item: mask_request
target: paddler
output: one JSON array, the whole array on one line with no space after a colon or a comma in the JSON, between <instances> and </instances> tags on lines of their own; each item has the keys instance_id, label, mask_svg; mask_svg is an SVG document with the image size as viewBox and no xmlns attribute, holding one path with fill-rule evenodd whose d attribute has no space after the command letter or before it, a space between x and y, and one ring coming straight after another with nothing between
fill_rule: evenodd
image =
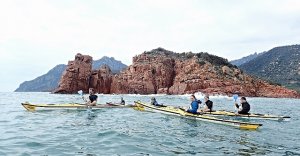
<instances>
[{"instance_id":1,"label":"paddler","mask_svg":"<svg viewBox=\"0 0 300 156\"><path fill-rule=\"evenodd\" d=\"M123 97L121 97L121 102L120 103L121 105L125 105L125 99L124 101Z\"/></svg>"},{"instance_id":2,"label":"paddler","mask_svg":"<svg viewBox=\"0 0 300 156\"><path fill-rule=\"evenodd\" d=\"M198 111L199 105L198 106L199 102L196 98L195 95L191 94L193 95L190 96L191 104L188 110L185 110L190 113L197 114L197 109Z\"/></svg>"},{"instance_id":3,"label":"paddler","mask_svg":"<svg viewBox=\"0 0 300 156\"><path fill-rule=\"evenodd\" d=\"M209 97L207 94L204 98L205 103L204 107L203 112L212 112L213 104L213 103L210 99L209 101Z\"/></svg>"},{"instance_id":4,"label":"paddler","mask_svg":"<svg viewBox=\"0 0 300 156\"><path fill-rule=\"evenodd\" d=\"M241 97L240 100L240 104L239 106L236 102L235 105L238 110L238 114L248 114L248 113L250 110L250 105L247 101L245 97Z\"/></svg>"},{"instance_id":5,"label":"paddler","mask_svg":"<svg viewBox=\"0 0 300 156\"><path fill-rule=\"evenodd\" d=\"M96 106L98 97L99 96L95 95L95 92L93 88L89 88L89 99L87 103L85 104L88 106Z\"/></svg>"},{"instance_id":6,"label":"paddler","mask_svg":"<svg viewBox=\"0 0 300 156\"><path fill-rule=\"evenodd\" d=\"M151 104L157 106L165 106L161 104L160 103L159 105L155 97L152 97L151 100Z\"/></svg>"}]
</instances>

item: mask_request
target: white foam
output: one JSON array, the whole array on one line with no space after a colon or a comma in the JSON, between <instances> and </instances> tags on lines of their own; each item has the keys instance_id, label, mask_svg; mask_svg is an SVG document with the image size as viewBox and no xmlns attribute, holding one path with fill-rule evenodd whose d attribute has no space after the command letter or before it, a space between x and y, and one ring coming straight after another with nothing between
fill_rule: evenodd
<instances>
[{"instance_id":1,"label":"white foam","mask_svg":"<svg viewBox=\"0 0 300 156\"><path fill-rule=\"evenodd\" d=\"M224 99L229 99L230 98L231 100L231 97L229 97L226 95L209 95L210 98L215 98L215 99L217 98L221 99L219 98ZM201 92L198 92L194 93L194 94L197 99L203 99L206 94L205 94ZM184 97L188 97L193 94L182 94L184 95L177 95L179 96Z\"/></svg>"}]
</instances>

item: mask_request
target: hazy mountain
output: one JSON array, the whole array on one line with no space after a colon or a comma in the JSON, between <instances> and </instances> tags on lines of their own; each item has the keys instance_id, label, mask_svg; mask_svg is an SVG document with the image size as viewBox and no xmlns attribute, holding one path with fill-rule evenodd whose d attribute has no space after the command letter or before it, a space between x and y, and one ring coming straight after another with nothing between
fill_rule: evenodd
<instances>
[{"instance_id":1,"label":"hazy mountain","mask_svg":"<svg viewBox=\"0 0 300 156\"><path fill-rule=\"evenodd\" d=\"M40 91L42 92L51 91L57 87L62 74L66 67L67 66L63 64L59 64L61 65L58 65L53 68L45 74L38 77L30 81L26 81L20 84L20 86L14 91L19 92L35 92Z\"/></svg>"},{"instance_id":2,"label":"hazy mountain","mask_svg":"<svg viewBox=\"0 0 300 156\"><path fill-rule=\"evenodd\" d=\"M38 77L32 80L21 83L19 87L14 91L18 92L46 92L54 90L57 87L61 77L67 66L63 64L60 64L51 69L50 71L45 74ZM113 73L118 73L122 70L127 67L127 66L120 61L116 60L112 57L107 57L105 56L101 58L101 59L93 61L93 69L97 69L106 64L110 67Z\"/></svg>"},{"instance_id":3,"label":"hazy mountain","mask_svg":"<svg viewBox=\"0 0 300 156\"><path fill-rule=\"evenodd\" d=\"M127 67L128 66L124 64L120 61L116 60L112 57L109 57L105 56L100 59L93 62L93 67L92 65L93 70L98 69L103 65L108 65L114 74L115 73L119 73L119 72Z\"/></svg>"},{"instance_id":4,"label":"hazy mountain","mask_svg":"<svg viewBox=\"0 0 300 156\"><path fill-rule=\"evenodd\" d=\"M230 63L235 64L233 65L239 66L248 62L265 53L266 52L259 53L255 52L255 53L241 58L239 59L230 61Z\"/></svg>"}]
</instances>

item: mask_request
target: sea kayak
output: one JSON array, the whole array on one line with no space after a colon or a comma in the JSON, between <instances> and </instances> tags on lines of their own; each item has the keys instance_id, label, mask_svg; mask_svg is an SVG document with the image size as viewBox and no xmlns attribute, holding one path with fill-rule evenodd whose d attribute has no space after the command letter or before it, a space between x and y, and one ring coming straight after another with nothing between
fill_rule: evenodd
<instances>
[{"instance_id":1,"label":"sea kayak","mask_svg":"<svg viewBox=\"0 0 300 156\"><path fill-rule=\"evenodd\" d=\"M252 119L264 119L273 120L286 121L290 119L292 117L288 116L281 116L265 114L256 114L252 113L246 114L237 114L234 112L233 112L222 110L218 111L206 112L201 112L201 113L209 115L218 116L227 116L236 117Z\"/></svg>"},{"instance_id":2,"label":"sea kayak","mask_svg":"<svg viewBox=\"0 0 300 156\"><path fill-rule=\"evenodd\" d=\"M242 122L238 121L221 119L206 115L200 114L195 114L189 113L179 108L178 108L171 106L166 106L160 107L162 106L156 106L148 104L143 103L139 101L138 101L136 102L135 103L136 107L135 108L136 110L145 111L145 110L148 111L158 112L166 114L181 116L182 117L195 119L203 121L232 126L242 129L252 130L256 130L259 127L263 125L261 124L256 123Z\"/></svg>"},{"instance_id":3,"label":"sea kayak","mask_svg":"<svg viewBox=\"0 0 300 156\"><path fill-rule=\"evenodd\" d=\"M113 104L109 103L105 104L100 104L96 106L88 106L88 107L84 104L71 103L63 104L31 104L27 102L26 103L22 103L22 106L27 110L32 112L38 110L45 110L62 109L76 109L80 110L89 109L95 109L112 108L129 108L134 107L133 105L129 105Z\"/></svg>"}]
</instances>

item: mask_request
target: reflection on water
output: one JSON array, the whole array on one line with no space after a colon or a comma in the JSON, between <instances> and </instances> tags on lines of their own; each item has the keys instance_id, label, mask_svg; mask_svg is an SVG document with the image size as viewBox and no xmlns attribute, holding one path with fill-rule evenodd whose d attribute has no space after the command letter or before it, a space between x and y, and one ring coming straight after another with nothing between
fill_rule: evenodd
<instances>
[{"instance_id":1,"label":"reflection on water","mask_svg":"<svg viewBox=\"0 0 300 156\"><path fill-rule=\"evenodd\" d=\"M289 151L286 151L284 155L285 156L300 156L300 153L293 152Z\"/></svg>"},{"instance_id":2,"label":"reflection on water","mask_svg":"<svg viewBox=\"0 0 300 156\"><path fill-rule=\"evenodd\" d=\"M260 145L255 143L251 141L251 139L248 134L246 134L239 136L239 139L237 140L237 144L242 145L239 147L237 147L238 151L236 154L241 155L247 155L251 154L258 155L264 155L270 152L263 146L265 145Z\"/></svg>"}]
</instances>

